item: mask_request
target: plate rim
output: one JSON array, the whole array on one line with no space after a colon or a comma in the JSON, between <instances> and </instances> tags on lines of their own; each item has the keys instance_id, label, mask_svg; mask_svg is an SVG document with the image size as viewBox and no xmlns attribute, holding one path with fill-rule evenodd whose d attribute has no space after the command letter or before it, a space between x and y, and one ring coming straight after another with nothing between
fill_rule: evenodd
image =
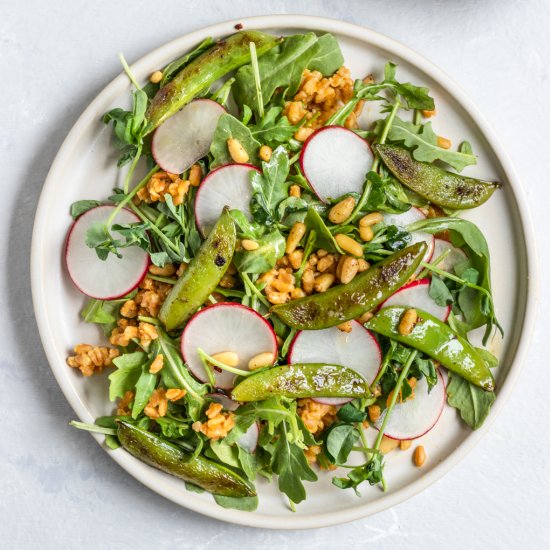
<instances>
[{"instance_id":1,"label":"plate rim","mask_svg":"<svg viewBox=\"0 0 550 550\"><path fill-rule=\"evenodd\" d=\"M173 48L184 48L203 39L207 35L218 37L234 32L236 24L242 23L245 28L274 28L323 30L346 36L388 51L398 56L436 81L474 121L509 181L523 233L527 280L525 311L521 332L505 379L499 390L499 396L483 426L470 434L452 453L429 471L407 486L375 501L363 503L358 500L357 505L337 511L298 515L272 516L256 512L251 513L221 508L213 501L180 498L170 490L170 484L154 485L149 476L140 474L133 458L122 450L110 451L103 446L99 435L91 434L110 456L139 482L177 504L204 515L235 524L274 529L305 529L330 526L345 523L375 514L410 498L439 480L472 450L486 433L505 405L520 375L532 336L540 294L538 261L532 220L528 207L525 191L510 159L492 128L470 98L457 83L442 70L422 55L395 39L363 26L331 18L298 14L258 16L229 20L192 31L160 46L139 59L132 67L137 72L151 67L152 59ZM79 418L85 421L93 421L77 393L63 374L50 330L41 288L43 282L41 255L48 204L45 199L51 197L56 181L55 175L69 157L89 123L95 120L98 104L126 81L126 76L121 72L90 103L76 121L58 151L49 171L40 195L34 220L30 265L33 306L40 336L50 367L62 392Z\"/></svg>"}]
</instances>

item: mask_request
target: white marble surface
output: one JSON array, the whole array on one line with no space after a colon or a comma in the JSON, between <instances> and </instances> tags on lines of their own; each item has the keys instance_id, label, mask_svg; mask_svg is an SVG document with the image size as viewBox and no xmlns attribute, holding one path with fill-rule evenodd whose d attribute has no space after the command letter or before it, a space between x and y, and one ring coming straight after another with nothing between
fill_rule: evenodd
<instances>
[{"instance_id":1,"label":"white marble surface","mask_svg":"<svg viewBox=\"0 0 550 550\"><path fill-rule=\"evenodd\" d=\"M120 71L116 53L122 50L130 61L138 58L151 49L179 35L225 19L270 13L306 13L340 18L365 25L396 38L432 59L467 89L500 136L524 182L536 224L543 282L550 269L547 235L550 230L547 129L550 124L549 42L550 2L543 0L407 0L366 1L280 0L272 7L249 0L220 1L188 0L61 1L1 0L0 37L0 155L2 200L0 204L0 246L6 257L0 275L5 309L0 360L0 409L3 419L0 434L0 547L17 549L180 548L346 548L414 549L465 548L550 548L548 509L550 486L547 321L550 297L543 287L538 327L523 375L505 409L478 447L457 467L433 487L409 501L376 516L342 526L307 532L278 532L231 526L179 508L148 490L120 469L91 438L66 426L73 415L49 369L36 330L30 294L29 253L33 216L43 180L59 146L85 106Z\"/></svg>"}]
</instances>

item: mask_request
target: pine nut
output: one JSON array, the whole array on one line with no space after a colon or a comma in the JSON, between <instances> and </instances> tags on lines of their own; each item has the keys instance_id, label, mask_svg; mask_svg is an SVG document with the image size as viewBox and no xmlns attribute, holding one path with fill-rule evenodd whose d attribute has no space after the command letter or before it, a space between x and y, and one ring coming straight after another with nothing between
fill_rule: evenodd
<instances>
[{"instance_id":1,"label":"pine nut","mask_svg":"<svg viewBox=\"0 0 550 550\"><path fill-rule=\"evenodd\" d=\"M360 244L349 236L342 234L335 235L335 239L338 245L345 251L357 257L363 257L363 250Z\"/></svg>"},{"instance_id":2,"label":"pine nut","mask_svg":"<svg viewBox=\"0 0 550 550\"><path fill-rule=\"evenodd\" d=\"M415 466L419 468L423 466L426 460L426 454L424 446L420 445L418 446L417 446L414 452L413 458Z\"/></svg>"},{"instance_id":3,"label":"pine nut","mask_svg":"<svg viewBox=\"0 0 550 550\"><path fill-rule=\"evenodd\" d=\"M289 189L289 195L293 197L301 197L301 187L298 185L291 185Z\"/></svg>"},{"instance_id":4,"label":"pine nut","mask_svg":"<svg viewBox=\"0 0 550 550\"><path fill-rule=\"evenodd\" d=\"M375 225L383 221L383 215L379 212L371 212L360 219L359 224L360 227L370 226Z\"/></svg>"},{"instance_id":5,"label":"pine nut","mask_svg":"<svg viewBox=\"0 0 550 550\"><path fill-rule=\"evenodd\" d=\"M346 256L341 266L340 274L339 278L342 284L346 284L352 281L358 272L358 263L357 259L349 256Z\"/></svg>"},{"instance_id":6,"label":"pine nut","mask_svg":"<svg viewBox=\"0 0 550 550\"><path fill-rule=\"evenodd\" d=\"M272 154L272 148L266 145L262 145L260 148L258 155L260 159L266 162L270 161Z\"/></svg>"},{"instance_id":7,"label":"pine nut","mask_svg":"<svg viewBox=\"0 0 550 550\"><path fill-rule=\"evenodd\" d=\"M306 141L309 137L313 134L314 130L313 128L301 127L294 134L294 138L299 141L302 142Z\"/></svg>"},{"instance_id":8,"label":"pine nut","mask_svg":"<svg viewBox=\"0 0 550 550\"><path fill-rule=\"evenodd\" d=\"M308 259L308 264L313 267L314 267L317 265L318 261L318 256L315 254L311 254Z\"/></svg>"},{"instance_id":9,"label":"pine nut","mask_svg":"<svg viewBox=\"0 0 550 550\"><path fill-rule=\"evenodd\" d=\"M336 277L330 273L325 273L320 275L315 279L314 288L317 292L321 293L327 291L334 282Z\"/></svg>"},{"instance_id":10,"label":"pine nut","mask_svg":"<svg viewBox=\"0 0 550 550\"><path fill-rule=\"evenodd\" d=\"M266 290L266 296L269 302L273 304L282 304L288 302L289 294L286 292L278 292L268 287Z\"/></svg>"},{"instance_id":11,"label":"pine nut","mask_svg":"<svg viewBox=\"0 0 550 550\"><path fill-rule=\"evenodd\" d=\"M235 275L237 272L237 270L234 264L232 262L228 267L227 271L226 273L230 275Z\"/></svg>"},{"instance_id":12,"label":"pine nut","mask_svg":"<svg viewBox=\"0 0 550 550\"><path fill-rule=\"evenodd\" d=\"M338 325L337 326L338 329L343 332L348 333L352 332L352 326L351 321L347 321Z\"/></svg>"},{"instance_id":13,"label":"pine nut","mask_svg":"<svg viewBox=\"0 0 550 550\"><path fill-rule=\"evenodd\" d=\"M277 271L275 269L271 269L260 276L258 280L259 283L264 283L268 285L274 280L277 275Z\"/></svg>"},{"instance_id":14,"label":"pine nut","mask_svg":"<svg viewBox=\"0 0 550 550\"><path fill-rule=\"evenodd\" d=\"M399 324L398 329L399 334L403 336L409 335L413 330L418 318L416 310L414 308L410 308L405 311Z\"/></svg>"},{"instance_id":15,"label":"pine nut","mask_svg":"<svg viewBox=\"0 0 550 550\"><path fill-rule=\"evenodd\" d=\"M299 243L305 234L306 228L305 224L301 222L296 222L291 229L288 236L286 244L286 253L288 254L296 249Z\"/></svg>"},{"instance_id":16,"label":"pine nut","mask_svg":"<svg viewBox=\"0 0 550 550\"><path fill-rule=\"evenodd\" d=\"M149 79L151 83L155 84L159 83L162 79L163 78L163 74L160 70L156 70L158 71L155 71L151 74Z\"/></svg>"},{"instance_id":17,"label":"pine nut","mask_svg":"<svg viewBox=\"0 0 550 550\"><path fill-rule=\"evenodd\" d=\"M437 145L442 148L445 149L450 149L452 144L451 140L448 139L438 135L437 140Z\"/></svg>"},{"instance_id":18,"label":"pine nut","mask_svg":"<svg viewBox=\"0 0 550 550\"><path fill-rule=\"evenodd\" d=\"M328 251L322 248L317 250L317 256L318 258L322 258L328 255Z\"/></svg>"},{"instance_id":19,"label":"pine nut","mask_svg":"<svg viewBox=\"0 0 550 550\"><path fill-rule=\"evenodd\" d=\"M238 355L234 352L228 351L220 352L212 355L211 357L217 361L231 367L236 367L239 363L239 359Z\"/></svg>"},{"instance_id":20,"label":"pine nut","mask_svg":"<svg viewBox=\"0 0 550 550\"><path fill-rule=\"evenodd\" d=\"M299 299L305 297L306 295L303 289L299 288L294 288L290 293L291 298L292 300L297 299Z\"/></svg>"},{"instance_id":21,"label":"pine nut","mask_svg":"<svg viewBox=\"0 0 550 550\"><path fill-rule=\"evenodd\" d=\"M288 258L291 265L293 269L298 270L301 266L301 265L303 258L303 250L301 249L297 249L289 254L288 253Z\"/></svg>"},{"instance_id":22,"label":"pine nut","mask_svg":"<svg viewBox=\"0 0 550 550\"><path fill-rule=\"evenodd\" d=\"M189 179L188 177L191 186L197 187L199 185L202 178L202 170L199 164L193 164L190 170L189 177Z\"/></svg>"},{"instance_id":23,"label":"pine nut","mask_svg":"<svg viewBox=\"0 0 550 550\"><path fill-rule=\"evenodd\" d=\"M238 140L230 137L227 141L227 145L229 153L234 162L241 164L248 162L249 158L248 154L242 145Z\"/></svg>"},{"instance_id":24,"label":"pine nut","mask_svg":"<svg viewBox=\"0 0 550 550\"><path fill-rule=\"evenodd\" d=\"M412 443L410 440L401 440L400 443L400 449L404 451L409 449L411 447Z\"/></svg>"},{"instance_id":25,"label":"pine nut","mask_svg":"<svg viewBox=\"0 0 550 550\"><path fill-rule=\"evenodd\" d=\"M379 449L382 454L386 454L394 450L398 447L399 443L399 441L386 437L388 436L383 436Z\"/></svg>"},{"instance_id":26,"label":"pine nut","mask_svg":"<svg viewBox=\"0 0 550 550\"><path fill-rule=\"evenodd\" d=\"M279 267L287 268L290 264L289 260L287 255L284 256L278 259L276 265Z\"/></svg>"},{"instance_id":27,"label":"pine nut","mask_svg":"<svg viewBox=\"0 0 550 550\"><path fill-rule=\"evenodd\" d=\"M336 276L340 281L341 273L341 272L343 264L348 256L344 255L341 255L339 259L336 270Z\"/></svg>"},{"instance_id":28,"label":"pine nut","mask_svg":"<svg viewBox=\"0 0 550 550\"><path fill-rule=\"evenodd\" d=\"M313 290L314 286L315 279L313 271L310 269L306 269L303 274L301 280L302 288L307 295L311 294Z\"/></svg>"},{"instance_id":29,"label":"pine nut","mask_svg":"<svg viewBox=\"0 0 550 550\"><path fill-rule=\"evenodd\" d=\"M163 368L164 364L164 357L161 353L155 357L155 358L151 364L149 370L149 372L154 374L157 373Z\"/></svg>"},{"instance_id":30,"label":"pine nut","mask_svg":"<svg viewBox=\"0 0 550 550\"><path fill-rule=\"evenodd\" d=\"M421 110L422 116L426 118L430 118L436 115L436 110L435 108L432 110Z\"/></svg>"},{"instance_id":31,"label":"pine nut","mask_svg":"<svg viewBox=\"0 0 550 550\"><path fill-rule=\"evenodd\" d=\"M364 241L366 242L370 242L374 237L374 233L371 227L369 226L360 226L359 229L360 238Z\"/></svg>"},{"instance_id":32,"label":"pine nut","mask_svg":"<svg viewBox=\"0 0 550 550\"><path fill-rule=\"evenodd\" d=\"M234 288L236 281L234 277L226 273L222 278L219 284L222 288L229 289Z\"/></svg>"},{"instance_id":33,"label":"pine nut","mask_svg":"<svg viewBox=\"0 0 550 550\"><path fill-rule=\"evenodd\" d=\"M275 290L279 292L283 292L286 293L291 291L294 290L294 283L290 281L287 281L283 280L279 275L279 278L275 279L271 282L271 287Z\"/></svg>"},{"instance_id":34,"label":"pine nut","mask_svg":"<svg viewBox=\"0 0 550 550\"><path fill-rule=\"evenodd\" d=\"M318 261L317 266L317 270L322 273L326 271L332 267L334 263L334 256L332 255L328 255L323 257Z\"/></svg>"},{"instance_id":35,"label":"pine nut","mask_svg":"<svg viewBox=\"0 0 550 550\"><path fill-rule=\"evenodd\" d=\"M360 323L364 324L368 322L373 317L373 313L369 311L363 314L357 319Z\"/></svg>"},{"instance_id":36,"label":"pine nut","mask_svg":"<svg viewBox=\"0 0 550 550\"><path fill-rule=\"evenodd\" d=\"M271 366L275 360L275 355L271 352L264 352L255 356L249 361L248 366L248 370L255 370L262 367Z\"/></svg>"},{"instance_id":37,"label":"pine nut","mask_svg":"<svg viewBox=\"0 0 550 550\"><path fill-rule=\"evenodd\" d=\"M344 124L345 128L350 129L354 129L358 127L357 117L356 116L354 112L352 112L346 119Z\"/></svg>"},{"instance_id":38,"label":"pine nut","mask_svg":"<svg viewBox=\"0 0 550 550\"><path fill-rule=\"evenodd\" d=\"M260 245L256 241L248 239L242 239L241 244L242 248L248 251L253 251L258 249Z\"/></svg>"},{"instance_id":39,"label":"pine nut","mask_svg":"<svg viewBox=\"0 0 550 550\"><path fill-rule=\"evenodd\" d=\"M365 271L370 268L370 264L365 260L361 258L359 259L358 260L358 272L361 273Z\"/></svg>"},{"instance_id":40,"label":"pine nut","mask_svg":"<svg viewBox=\"0 0 550 550\"><path fill-rule=\"evenodd\" d=\"M374 423L379 419L381 415L381 411L380 406L373 404L368 407L368 413L370 421Z\"/></svg>"},{"instance_id":41,"label":"pine nut","mask_svg":"<svg viewBox=\"0 0 550 550\"><path fill-rule=\"evenodd\" d=\"M328 217L331 222L335 224L340 224L344 222L349 216L352 212L355 206L356 202L354 198L350 196L351 197L347 197L333 206L329 212Z\"/></svg>"},{"instance_id":42,"label":"pine nut","mask_svg":"<svg viewBox=\"0 0 550 550\"><path fill-rule=\"evenodd\" d=\"M185 396L187 392L186 391L185 389L177 389L173 388L175 389L168 389L166 392L166 397L169 401L173 402L177 401Z\"/></svg>"},{"instance_id":43,"label":"pine nut","mask_svg":"<svg viewBox=\"0 0 550 550\"><path fill-rule=\"evenodd\" d=\"M276 335L276 339L278 348L281 348L284 344L284 340L278 335Z\"/></svg>"}]
</instances>

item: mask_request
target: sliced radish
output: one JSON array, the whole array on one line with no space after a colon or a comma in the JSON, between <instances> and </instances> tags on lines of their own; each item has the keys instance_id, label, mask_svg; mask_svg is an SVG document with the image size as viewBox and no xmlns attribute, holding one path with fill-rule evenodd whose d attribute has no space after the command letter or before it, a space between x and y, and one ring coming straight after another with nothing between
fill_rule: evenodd
<instances>
[{"instance_id":1,"label":"sliced radish","mask_svg":"<svg viewBox=\"0 0 550 550\"><path fill-rule=\"evenodd\" d=\"M252 197L252 187L250 181L250 175L253 170L260 172L259 168L246 164L229 164L212 171L203 181L198 190L195 200L195 216L197 225L203 236L207 234L221 214L224 207L241 210L251 220L250 201Z\"/></svg>"},{"instance_id":2,"label":"sliced radish","mask_svg":"<svg viewBox=\"0 0 550 550\"><path fill-rule=\"evenodd\" d=\"M300 161L302 171L315 193L323 202L327 202L330 198L334 199L348 193L361 193L365 182L366 175L372 167L374 156L368 142L352 131L340 126L330 126L319 129L308 138L302 149Z\"/></svg>"},{"instance_id":3,"label":"sliced radish","mask_svg":"<svg viewBox=\"0 0 550 550\"><path fill-rule=\"evenodd\" d=\"M187 104L184 108L164 122L155 132L152 139L151 148L153 157L162 170L176 174L182 173L207 154L210 148L219 117L225 113L225 109L215 101L208 99L198 99Z\"/></svg>"},{"instance_id":4,"label":"sliced radish","mask_svg":"<svg viewBox=\"0 0 550 550\"><path fill-rule=\"evenodd\" d=\"M254 453L256 449L258 444L259 434L259 426L255 421L249 428L237 441L238 445L245 450L250 453Z\"/></svg>"},{"instance_id":5,"label":"sliced radish","mask_svg":"<svg viewBox=\"0 0 550 550\"><path fill-rule=\"evenodd\" d=\"M385 307L396 306L405 306L422 310L427 312L444 322L447 320L451 310L451 306L440 306L430 297L429 293L430 279L420 279L411 282L403 286L385 301L381 304L380 309Z\"/></svg>"},{"instance_id":6,"label":"sliced radish","mask_svg":"<svg viewBox=\"0 0 550 550\"><path fill-rule=\"evenodd\" d=\"M424 435L432 429L439 419L444 408L446 397L446 386L443 378L438 369L438 382L428 394L428 386L425 378L418 380L414 392L414 398L407 400L403 403L397 403L392 411L385 429L384 434L391 439L404 440L416 439ZM374 426L379 429L385 416L385 410Z\"/></svg>"},{"instance_id":7,"label":"sliced radish","mask_svg":"<svg viewBox=\"0 0 550 550\"><path fill-rule=\"evenodd\" d=\"M382 358L380 347L373 334L357 321L352 321L352 332L347 333L340 330L336 327L313 331L299 331L291 344L288 356L289 363L313 363L320 362L345 366L354 370L362 376L370 383L374 380L379 370ZM353 400L348 398L315 398L314 400L320 403L336 405L342 404Z\"/></svg>"},{"instance_id":8,"label":"sliced radish","mask_svg":"<svg viewBox=\"0 0 550 550\"><path fill-rule=\"evenodd\" d=\"M405 229L409 224L426 219L426 217L417 207L412 207L406 212L400 214L384 213L384 223L387 225L393 225ZM434 236L428 233L419 231L411 233L411 240L409 244L410 245L420 242L426 242L428 248L423 260L428 263L432 258L435 246L435 240ZM423 270L420 266L418 270L419 271Z\"/></svg>"},{"instance_id":9,"label":"sliced radish","mask_svg":"<svg viewBox=\"0 0 550 550\"><path fill-rule=\"evenodd\" d=\"M438 264L439 268L448 272L453 272L456 265L469 259L464 251L452 245L449 241L439 238L435 238L435 245L432 259L435 260L448 250L450 250L449 254L440 262Z\"/></svg>"},{"instance_id":10,"label":"sliced radish","mask_svg":"<svg viewBox=\"0 0 550 550\"><path fill-rule=\"evenodd\" d=\"M121 259L110 253L106 260L99 259L94 249L86 246L86 234L89 228L106 224L115 207L111 206L98 206L82 214L72 225L67 236L66 255L66 263L70 277L77 288L85 294L95 299L104 300L116 299L129 293L137 287L147 273L149 262L149 254L137 246L120 249ZM131 211L123 209L115 216L113 224L124 224L139 223L140 219Z\"/></svg>"},{"instance_id":11,"label":"sliced radish","mask_svg":"<svg viewBox=\"0 0 550 550\"><path fill-rule=\"evenodd\" d=\"M249 361L258 354L265 352L271 352L275 358L278 352L276 337L271 325L260 315L252 309L237 303L219 303L203 309L194 315L187 324L182 334L181 341L181 351L190 371L202 382L208 382L208 377L198 353L196 349L200 348L209 355L230 351L236 353L240 359L236 368L247 371ZM214 375L217 388L228 390L232 389L235 377L232 373L214 368Z\"/></svg>"},{"instance_id":12,"label":"sliced radish","mask_svg":"<svg viewBox=\"0 0 550 550\"><path fill-rule=\"evenodd\" d=\"M223 409L230 411L234 411L241 405L229 397L225 394L216 392L216 393L207 394L207 397L218 403L222 405Z\"/></svg>"}]
</instances>

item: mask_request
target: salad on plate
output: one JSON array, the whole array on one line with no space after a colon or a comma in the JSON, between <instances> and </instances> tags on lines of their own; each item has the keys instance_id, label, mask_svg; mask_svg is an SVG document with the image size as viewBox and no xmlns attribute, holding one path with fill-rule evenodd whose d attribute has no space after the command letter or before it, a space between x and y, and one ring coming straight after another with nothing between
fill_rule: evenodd
<instances>
[{"instance_id":1,"label":"salad on plate","mask_svg":"<svg viewBox=\"0 0 550 550\"><path fill-rule=\"evenodd\" d=\"M481 230L460 213L484 204L501 185L460 174L477 160L467 140L455 146L431 126L437 109L427 88L398 80L396 65L389 60L380 76L351 74L334 35L309 33L278 37L253 30L241 30L219 42L207 38L193 50L152 73L148 83L141 85L121 58L132 87L132 109L111 109L102 120L111 126L123 182L101 201L85 199L73 203L65 253L68 277L88 299L82 310L82 322L99 324L108 343L77 343L66 363L85 377L108 371L107 413L92 424L72 422L75 427L103 434L108 448L121 448L151 466L181 479L189 491L209 491L221 506L253 511L257 505L256 484L274 482L287 499L291 510L306 498L306 483L331 475L334 490L363 490L367 485L385 487L384 468L391 468L391 452L411 452L411 467L423 467L430 454L417 440L435 427L447 403L472 430L482 425L496 396L493 372L499 361L485 347L499 328L491 291L489 249ZM483 348L471 335L483 331Z\"/></svg>"}]
</instances>

